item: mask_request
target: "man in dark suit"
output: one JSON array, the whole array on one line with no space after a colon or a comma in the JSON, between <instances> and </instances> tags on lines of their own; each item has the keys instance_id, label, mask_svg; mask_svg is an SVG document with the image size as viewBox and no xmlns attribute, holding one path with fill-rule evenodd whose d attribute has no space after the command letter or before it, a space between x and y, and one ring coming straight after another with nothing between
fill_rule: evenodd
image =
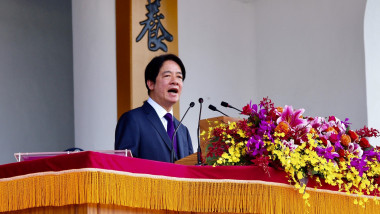
<instances>
[{"instance_id":1,"label":"man in dark suit","mask_svg":"<svg viewBox=\"0 0 380 214\"><path fill-rule=\"evenodd\" d=\"M169 162L183 158L193 153L193 149L191 140L188 129L183 125L180 126L175 136L172 136L175 128L177 128L179 121L173 117L173 105L178 102L182 91L183 84L186 74L185 68L181 60L176 56L172 54L167 54L154 57L145 69L145 83L148 90L149 99L140 107L125 113L121 116L118 122L115 133L115 150L126 149L130 149L134 157L159 161Z\"/></svg>"}]
</instances>

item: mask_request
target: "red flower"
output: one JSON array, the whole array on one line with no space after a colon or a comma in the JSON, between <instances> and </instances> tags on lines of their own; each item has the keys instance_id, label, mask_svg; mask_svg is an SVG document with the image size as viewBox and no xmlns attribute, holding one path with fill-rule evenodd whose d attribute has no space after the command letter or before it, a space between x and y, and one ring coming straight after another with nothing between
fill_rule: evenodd
<instances>
[{"instance_id":1,"label":"red flower","mask_svg":"<svg viewBox=\"0 0 380 214\"><path fill-rule=\"evenodd\" d=\"M243 107L243 111L242 114L245 115L251 115L252 113L252 109L250 105L248 103L247 105Z\"/></svg>"},{"instance_id":2,"label":"red flower","mask_svg":"<svg viewBox=\"0 0 380 214\"><path fill-rule=\"evenodd\" d=\"M338 134L340 131L338 127L337 126L333 126L333 127Z\"/></svg>"},{"instance_id":3,"label":"red flower","mask_svg":"<svg viewBox=\"0 0 380 214\"><path fill-rule=\"evenodd\" d=\"M358 134L355 132L351 130L350 131L349 129L348 134L351 138L353 142L358 142L359 138Z\"/></svg>"},{"instance_id":4,"label":"red flower","mask_svg":"<svg viewBox=\"0 0 380 214\"><path fill-rule=\"evenodd\" d=\"M371 146L367 139L365 138L361 138L359 142L359 145L363 148L369 148Z\"/></svg>"},{"instance_id":5,"label":"red flower","mask_svg":"<svg viewBox=\"0 0 380 214\"><path fill-rule=\"evenodd\" d=\"M339 156L341 157L345 157L345 150L341 149L338 151Z\"/></svg>"},{"instance_id":6,"label":"red flower","mask_svg":"<svg viewBox=\"0 0 380 214\"><path fill-rule=\"evenodd\" d=\"M323 137L320 138L320 139L325 147L326 145L327 147L327 140Z\"/></svg>"},{"instance_id":7,"label":"red flower","mask_svg":"<svg viewBox=\"0 0 380 214\"><path fill-rule=\"evenodd\" d=\"M356 129L357 134L361 137L378 137L380 136L380 132L376 129L372 128L369 128L365 126L361 129L357 130Z\"/></svg>"},{"instance_id":8,"label":"red flower","mask_svg":"<svg viewBox=\"0 0 380 214\"><path fill-rule=\"evenodd\" d=\"M375 177L374 180L375 180L375 184L380 184L380 177Z\"/></svg>"}]
</instances>

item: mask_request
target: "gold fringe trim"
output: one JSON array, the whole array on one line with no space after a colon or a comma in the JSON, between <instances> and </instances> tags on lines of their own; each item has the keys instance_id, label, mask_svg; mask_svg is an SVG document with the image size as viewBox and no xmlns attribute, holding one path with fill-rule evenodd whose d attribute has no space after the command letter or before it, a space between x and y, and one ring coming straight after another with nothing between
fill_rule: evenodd
<instances>
[{"instance_id":1,"label":"gold fringe trim","mask_svg":"<svg viewBox=\"0 0 380 214\"><path fill-rule=\"evenodd\" d=\"M267 214L278 213L343 213L348 214L353 213L378 213L380 207L371 199L366 203L364 208L354 204L355 197L323 191L317 191L307 190L311 194L309 201L312 207L307 207L298 191L289 185L273 185L263 182L240 182L211 180L195 179L172 179L161 176L146 176L130 173L123 173L107 170L70 170L59 172L41 173L0 180L0 212L13 211L36 207L59 206L78 204L97 204L114 205L159 210L169 210L187 212L213 212L236 213L263 213Z\"/></svg>"}]
</instances>

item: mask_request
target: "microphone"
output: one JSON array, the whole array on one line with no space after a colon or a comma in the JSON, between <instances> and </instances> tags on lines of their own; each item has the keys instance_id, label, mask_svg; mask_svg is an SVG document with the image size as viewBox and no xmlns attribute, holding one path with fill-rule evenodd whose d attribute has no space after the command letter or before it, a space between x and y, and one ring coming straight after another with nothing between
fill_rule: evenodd
<instances>
[{"instance_id":1,"label":"microphone","mask_svg":"<svg viewBox=\"0 0 380 214\"><path fill-rule=\"evenodd\" d=\"M216 111L224 115L225 116L229 117L229 116L219 110L214 106L213 105L209 105L209 107L208 108L213 111Z\"/></svg>"},{"instance_id":2,"label":"microphone","mask_svg":"<svg viewBox=\"0 0 380 214\"><path fill-rule=\"evenodd\" d=\"M232 108L240 112L241 114L242 112L242 110L240 110L230 105L226 102L222 101L221 104L223 107Z\"/></svg>"},{"instance_id":3,"label":"microphone","mask_svg":"<svg viewBox=\"0 0 380 214\"><path fill-rule=\"evenodd\" d=\"M201 156L202 150L201 152L200 137L200 126L201 114L202 108L203 98L199 98L200 108L198 124L197 134L198 142L197 157L198 163L195 165L202 165Z\"/></svg>"},{"instance_id":4,"label":"microphone","mask_svg":"<svg viewBox=\"0 0 380 214\"><path fill-rule=\"evenodd\" d=\"M194 107L195 103L193 102L191 102L189 106L179 123L174 132L171 140L172 144L171 155L171 163L174 163L175 158L174 143L174 139L179 128L182 123L182 122L190 108Z\"/></svg>"}]
</instances>

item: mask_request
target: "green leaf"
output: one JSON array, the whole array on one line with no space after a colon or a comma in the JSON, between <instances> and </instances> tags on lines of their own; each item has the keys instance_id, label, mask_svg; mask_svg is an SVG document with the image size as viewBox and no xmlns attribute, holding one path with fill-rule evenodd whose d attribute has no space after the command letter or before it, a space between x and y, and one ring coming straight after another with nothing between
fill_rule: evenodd
<instances>
[{"instance_id":1,"label":"green leaf","mask_svg":"<svg viewBox=\"0 0 380 214\"><path fill-rule=\"evenodd\" d=\"M214 137L211 139L210 140L209 142L211 143L220 141L219 140L219 137Z\"/></svg>"}]
</instances>

